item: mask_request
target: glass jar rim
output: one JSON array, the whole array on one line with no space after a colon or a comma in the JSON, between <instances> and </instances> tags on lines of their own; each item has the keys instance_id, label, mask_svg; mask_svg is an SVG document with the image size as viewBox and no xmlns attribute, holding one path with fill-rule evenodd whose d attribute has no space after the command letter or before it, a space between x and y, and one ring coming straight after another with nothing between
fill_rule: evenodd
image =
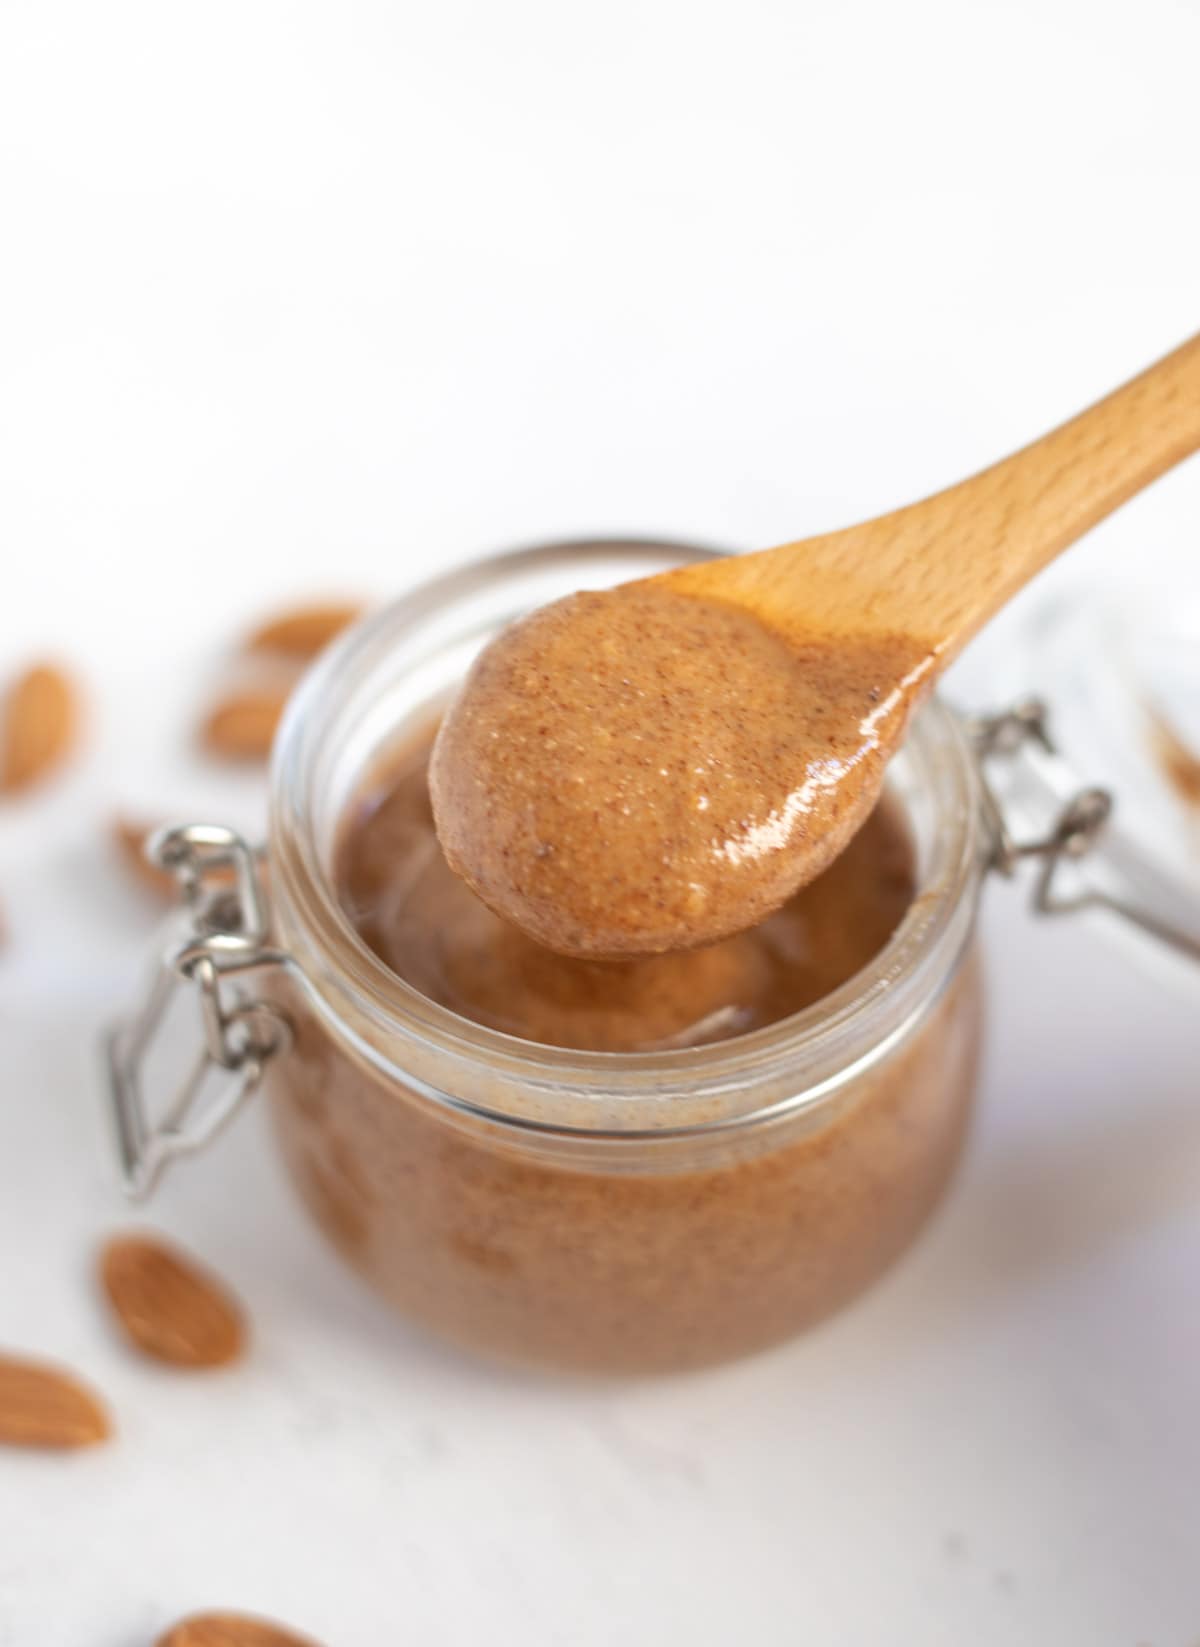
<instances>
[{"instance_id":1,"label":"glass jar rim","mask_svg":"<svg viewBox=\"0 0 1200 1647\"><path fill-rule=\"evenodd\" d=\"M365 943L346 915L318 848L314 806L321 761L357 709L355 694L407 633L484 589L499 590L565 562L577 573L585 561L673 564L721 552L707 546L668 540L613 538L547 543L491 555L425 582L352 628L311 669L288 705L272 760L269 848L274 915L293 976L331 1032L383 1076L451 1110L528 1131L618 1138L676 1136L759 1123L817 1107L890 1051L927 1014L952 976L971 936L983 863L977 771L964 733L955 715L935 698L915 715L904 750L924 781L936 786L937 825L913 903L890 941L863 970L822 1000L789 1018L733 1038L696 1047L640 1052L590 1052L532 1043L466 1019L428 999L395 975Z\"/></svg>"}]
</instances>

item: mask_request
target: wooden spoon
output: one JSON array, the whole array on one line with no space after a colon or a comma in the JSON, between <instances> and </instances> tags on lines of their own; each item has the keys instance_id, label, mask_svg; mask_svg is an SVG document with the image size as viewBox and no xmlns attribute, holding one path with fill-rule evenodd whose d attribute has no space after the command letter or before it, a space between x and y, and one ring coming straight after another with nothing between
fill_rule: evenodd
<instances>
[{"instance_id":1,"label":"wooden spoon","mask_svg":"<svg viewBox=\"0 0 1200 1647\"><path fill-rule=\"evenodd\" d=\"M512 626L481 655L443 723L430 769L438 834L452 866L500 914L563 953L611 959L705 944L760 920L829 863L874 807L888 760L937 675L1000 607L1065 547L1200 445L1200 343L1198 336L1088 410L1002 462L929 499L847 529L757 553L702 562L602 593L571 596Z\"/></svg>"}]
</instances>

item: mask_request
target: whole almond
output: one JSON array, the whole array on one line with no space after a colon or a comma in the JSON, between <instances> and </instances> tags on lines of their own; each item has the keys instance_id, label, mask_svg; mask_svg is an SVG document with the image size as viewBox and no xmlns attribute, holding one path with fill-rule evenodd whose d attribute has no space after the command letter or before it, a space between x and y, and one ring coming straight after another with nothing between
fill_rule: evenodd
<instances>
[{"instance_id":1,"label":"whole almond","mask_svg":"<svg viewBox=\"0 0 1200 1647\"><path fill-rule=\"evenodd\" d=\"M146 856L146 845L162 824L140 822L119 814L111 823L112 839L119 855L132 877L160 899L173 902L179 897L178 882L172 873L159 867ZM212 886L233 886L235 879L233 868L205 867L206 884Z\"/></svg>"},{"instance_id":2,"label":"whole almond","mask_svg":"<svg viewBox=\"0 0 1200 1647\"><path fill-rule=\"evenodd\" d=\"M1154 740L1161 765L1181 799L1193 806L1200 806L1200 757L1167 720L1160 715L1152 712L1152 724Z\"/></svg>"},{"instance_id":3,"label":"whole almond","mask_svg":"<svg viewBox=\"0 0 1200 1647\"><path fill-rule=\"evenodd\" d=\"M75 742L78 717L77 693L69 677L55 665L38 663L10 684L0 709L0 792L15 792L32 786L62 763Z\"/></svg>"},{"instance_id":4,"label":"whole almond","mask_svg":"<svg viewBox=\"0 0 1200 1647\"><path fill-rule=\"evenodd\" d=\"M168 871L158 867L146 857L145 847L157 826L136 822L126 816L119 816L112 821L111 831L113 841L124 864L132 876L146 889L162 899L171 900L175 897L177 884L174 876Z\"/></svg>"},{"instance_id":5,"label":"whole almond","mask_svg":"<svg viewBox=\"0 0 1200 1647\"><path fill-rule=\"evenodd\" d=\"M319 1647L311 1638L303 1637L284 1627L265 1620L232 1613L213 1612L193 1615L179 1622L158 1639L154 1647Z\"/></svg>"},{"instance_id":6,"label":"whole almond","mask_svg":"<svg viewBox=\"0 0 1200 1647\"><path fill-rule=\"evenodd\" d=\"M69 1372L46 1364L0 1354L0 1444L56 1449L71 1449L87 1446L106 1439L111 1432L110 1420L98 1399Z\"/></svg>"},{"instance_id":7,"label":"whole almond","mask_svg":"<svg viewBox=\"0 0 1200 1647\"><path fill-rule=\"evenodd\" d=\"M248 760L265 758L269 752L290 692L277 686L235 692L220 700L209 713L201 728L202 742L210 752L225 758Z\"/></svg>"},{"instance_id":8,"label":"whole almond","mask_svg":"<svg viewBox=\"0 0 1200 1647\"><path fill-rule=\"evenodd\" d=\"M360 603L328 602L295 607L281 613L264 623L247 637L246 650L253 652L272 652L300 660L312 659L343 630L359 618L364 609Z\"/></svg>"},{"instance_id":9,"label":"whole almond","mask_svg":"<svg viewBox=\"0 0 1200 1647\"><path fill-rule=\"evenodd\" d=\"M180 1367L209 1368L224 1365L239 1357L246 1337L242 1309L218 1279L186 1255L155 1236L133 1233L109 1239L100 1253L100 1278L121 1327L131 1343L145 1354Z\"/></svg>"}]
</instances>

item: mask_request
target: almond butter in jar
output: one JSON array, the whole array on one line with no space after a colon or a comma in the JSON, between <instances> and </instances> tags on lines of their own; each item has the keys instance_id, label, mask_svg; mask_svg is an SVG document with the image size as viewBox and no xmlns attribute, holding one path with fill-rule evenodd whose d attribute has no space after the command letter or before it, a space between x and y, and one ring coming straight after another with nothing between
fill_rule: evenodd
<instances>
[{"instance_id":1,"label":"almond butter in jar","mask_svg":"<svg viewBox=\"0 0 1200 1647\"><path fill-rule=\"evenodd\" d=\"M273 940L289 963L261 986L291 1023L291 1048L268 1061L267 1084L276 1137L303 1199L343 1254L403 1313L472 1350L511 1362L593 1371L646 1372L700 1366L747 1354L795 1334L859 1292L905 1248L936 1204L960 1151L975 1082L981 996L972 940L985 854L974 763L955 719L936 703L923 710L892 770L888 792L912 845L913 895L894 933L823 998L724 1038L680 1045L670 1032L604 1040L633 1050L592 1050L584 1030L529 1030L577 1043L559 1046L509 1033L493 969L483 1022L461 1014L390 967L347 893L356 813L385 783L396 754L436 714L478 650L504 622L561 594L654 572L704 551L655 543L576 543L500 556L424 587L350 634L317 667L291 704L275 756L270 843Z\"/></svg>"}]
</instances>

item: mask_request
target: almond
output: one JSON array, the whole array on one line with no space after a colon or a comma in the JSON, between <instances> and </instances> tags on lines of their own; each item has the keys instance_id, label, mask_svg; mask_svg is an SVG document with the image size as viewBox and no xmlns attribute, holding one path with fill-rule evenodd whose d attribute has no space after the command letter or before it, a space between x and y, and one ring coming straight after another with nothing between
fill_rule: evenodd
<instances>
[{"instance_id":1,"label":"almond","mask_svg":"<svg viewBox=\"0 0 1200 1647\"><path fill-rule=\"evenodd\" d=\"M1165 718L1151 710L1151 720L1158 756L1168 778L1182 799L1193 806L1200 805L1200 757Z\"/></svg>"},{"instance_id":2,"label":"almond","mask_svg":"<svg viewBox=\"0 0 1200 1647\"><path fill-rule=\"evenodd\" d=\"M164 900L174 900L177 884L174 875L149 861L145 852L146 844L158 826L139 823L119 815L112 823L112 838L123 861L132 876L148 890Z\"/></svg>"},{"instance_id":3,"label":"almond","mask_svg":"<svg viewBox=\"0 0 1200 1647\"><path fill-rule=\"evenodd\" d=\"M246 649L252 652L273 652L300 660L312 659L342 631L362 615L364 608L360 603L329 602L292 608L264 623L247 638Z\"/></svg>"},{"instance_id":4,"label":"almond","mask_svg":"<svg viewBox=\"0 0 1200 1647\"><path fill-rule=\"evenodd\" d=\"M268 755L289 694L287 690L271 687L235 692L220 700L210 712L201 729L202 742L211 753L232 759L262 759Z\"/></svg>"},{"instance_id":5,"label":"almond","mask_svg":"<svg viewBox=\"0 0 1200 1647\"><path fill-rule=\"evenodd\" d=\"M121 1327L132 1344L150 1357L182 1367L203 1368L220 1366L235 1360L244 1348L245 1332L242 1310L219 1280L186 1255L152 1235L133 1233L109 1239L100 1256L100 1278Z\"/></svg>"},{"instance_id":6,"label":"almond","mask_svg":"<svg viewBox=\"0 0 1200 1647\"><path fill-rule=\"evenodd\" d=\"M315 1642L277 1624L239 1614L213 1612L193 1615L179 1622L158 1639L155 1647L318 1647Z\"/></svg>"},{"instance_id":7,"label":"almond","mask_svg":"<svg viewBox=\"0 0 1200 1647\"><path fill-rule=\"evenodd\" d=\"M174 902L179 898L178 883L174 875L156 865L146 856L146 844L162 825L137 821L119 814L112 822L111 831L113 842L130 875L161 900ZM231 868L205 867L206 884L212 886L234 886L235 874ZM265 873L265 866L260 866L260 873Z\"/></svg>"},{"instance_id":8,"label":"almond","mask_svg":"<svg viewBox=\"0 0 1200 1647\"><path fill-rule=\"evenodd\" d=\"M10 685L0 710L0 792L14 792L33 785L63 762L75 741L78 716L77 695L72 681L61 669L49 664L34 665Z\"/></svg>"},{"instance_id":9,"label":"almond","mask_svg":"<svg viewBox=\"0 0 1200 1647\"><path fill-rule=\"evenodd\" d=\"M109 1419L99 1400L70 1373L48 1365L0 1354L0 1444L59 1449L69 1449L91 1445L108 1437L111 1432Z\"/></svg>"}]
</instances>

